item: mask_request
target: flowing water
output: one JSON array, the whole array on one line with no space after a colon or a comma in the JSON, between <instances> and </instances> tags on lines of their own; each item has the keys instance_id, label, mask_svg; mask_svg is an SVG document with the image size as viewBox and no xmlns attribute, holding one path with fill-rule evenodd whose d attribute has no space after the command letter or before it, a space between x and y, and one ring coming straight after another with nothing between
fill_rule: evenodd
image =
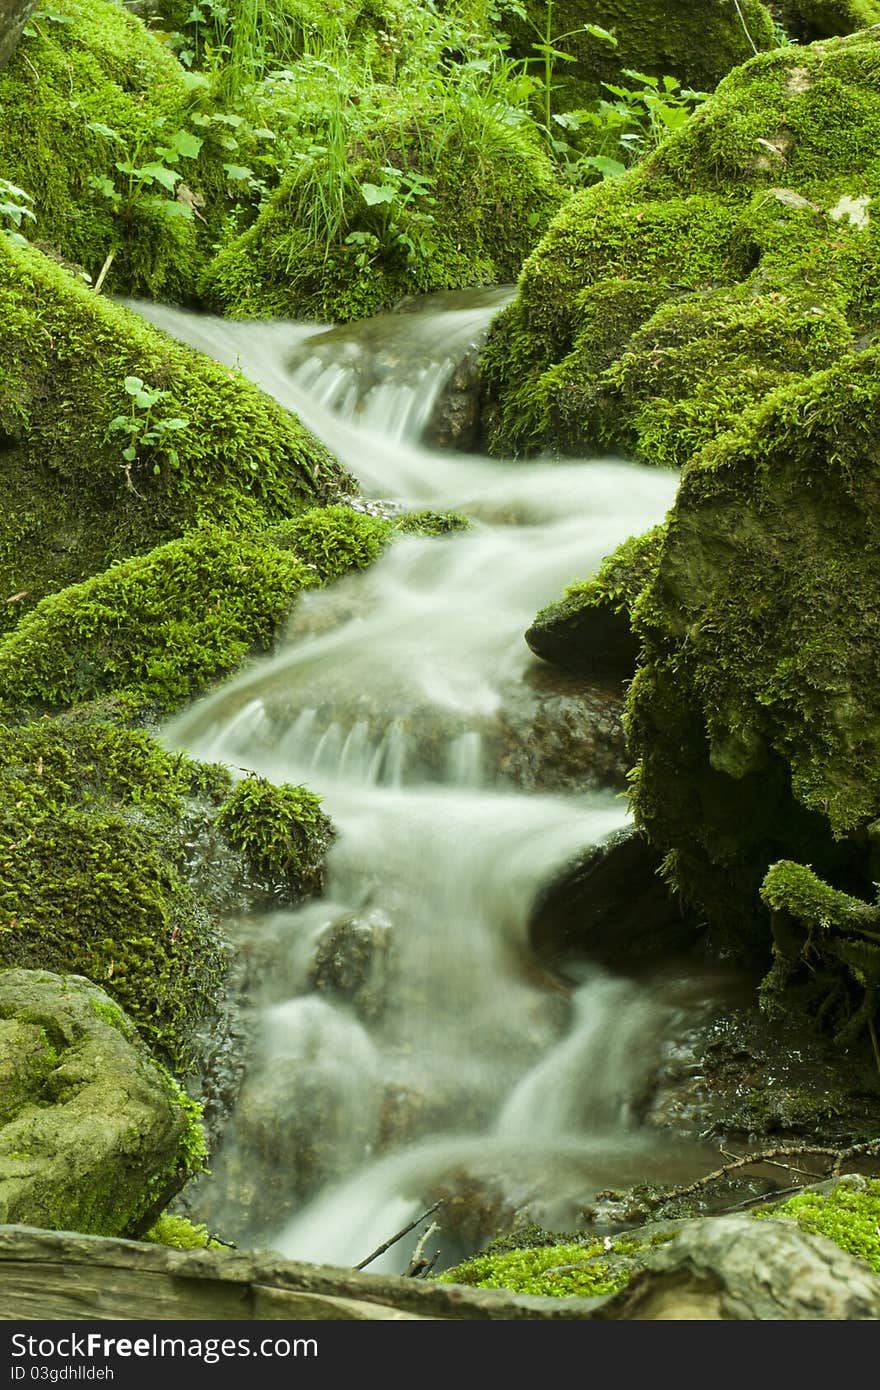
<instances>
[{"instance_id":1,"label":"flowing water","mask_svg":"<svg viewBox=\"0 0 880 1390\"><path fill-rule=\"evenodd\" d=\"M479 1210L502 1219L520 1211L550 1227L573 1227L602 1187L696 1171L697 1158L640 1122L657 1058L687 1012L673 984L622 979L581 961L557 979L531 957L527 924L536 895L572 858L628 823L620 792L594 789L587 766L576 790L526 792L503 776L493 730L512 695L537 664L522 638L536 611L576 578L588 576L621 541L661 521L674 496L676 477L616 460L510 463L426 449L419 441L446 378L506 297L499 292L343 330L288 324L236 324L145 305L141 309L161 327L242 371L299 414L371 495L410 508L452 508L472 518L472 529L436 538L401 537L371 569L304 598L279 649L186 711L166 731L167 741L198 756L318 790L337 829L322 899L238 926L240 944L262 951L259 1027L254 1052L208 1195L226 1230L270 1244L286 1255L336 1264L355 1264L442 1193L459 1215L441 1226L442 1267L480 1236ZM370 1267L405 1268L415 1236Z\"/></svg>"}]
</instances>

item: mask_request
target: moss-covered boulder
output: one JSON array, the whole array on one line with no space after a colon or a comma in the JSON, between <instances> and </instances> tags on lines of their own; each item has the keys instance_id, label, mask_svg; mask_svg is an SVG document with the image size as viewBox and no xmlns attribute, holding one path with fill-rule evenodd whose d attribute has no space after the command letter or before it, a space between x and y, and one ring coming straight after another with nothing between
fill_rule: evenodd
<instances>
[{"instance_id":1,"label":"moss-covered boulder","mask_svg":"<svg viewBox=\"0 0 880 1390\"><path fill-rule=\"evenodd\" d=\"M732 944L753 946L769 962L771 942L769 913L759 891L770 866L784 859L807 866L843 894L872 903L878 876L877 823L880 812L880 671L880 572L877 510L880 422L880 348L874 346L771 396L746 417L741 428L705 448L686 471L666 532L657 574L636 604L634 622L644 644L643 664L630 688L627 736L638 763L633 786L636 814L654 843L666 854L668 875ZM833 893L816 914L814 895L796 890L788 875L785 895L778 876L765 891L765 898L799 920L799 976L815 993L815 1009L830 1009L838 1027L857 1013L864 1022L877 1008L877 941L853 929L858 920ZM792 975L792 947L787 946L787 974Z\"/></svg>"},{"instance_id":2,"label":"moss-covered boulder","mask_svg":"<svg viewBox=\"0 0 880 1390\"><path fill-rule=\"evenodd\" d=\"M149 1054L130 1020L104 991L78 975L26 970L0 970L0 1221L104 1235L140 1235L190 1176L203 1167L204 1145L196 1106Z\"/></svg>"},{"instance_id":3,"label":"moss-covered boulder","mask_svg":"<svg viewBox=\"0 0 880 1390\"><path fill-rule=\"evenodd\" d=\"M807 43L832 36L848 34L880 23L880 4L875 0L779 0L768 7L778 18L791 38L798 43Z\"/></svg>"},{"instance_id":4,"label":"moss-covered boulder","mask_svg":"<svg viewBox=\"0 0 880 1390\"><path fill-rule=\"evenodd\" d=\"M588 0L525 0L524 15L502 11L501 19L512 40L512 52L537 62L540 55L535 45L545 43L569 56L552 64L553 103L556 110L581 106L600 95L601 82L620 83L622 70L627 68L655 76L672 75L688 88L710 91L730 70L750 58L755 50L771 50L778 41L771 15L761 0L741 0L738 7L727 0ZM598 26L615 35L615 46L590 32L586 25Z\"/></svg>"},{"instance_id":5,"label":"moss-covered boulder","mask_svg":"<svg viewBox=\"0 0 880 1390\"><path fill-rule=\"evenodd\" d=\"M605 560L594 579L570 585L563 598L540 611L525 634L525 640L536 655L571 672L612 673L627 677L634 673L640 645L632 629L630 616L634 603L656 571L662 543L663 527L656 527L643 536L630 538Z\"/></svg>"},{"instance_id":6,"label":"moss-covered boulder","mask_svg":"<svg viewBox=\"0 0 880 1390\"><path fill-rule=\"evenodd\" d=\"M199 263L209 255L206 221L195 216L192 204L175 195L181 183L204 202L206 161L193 158L201 151L202 136L191 118L199 103L184 70L172 53L116 0L60 0L34 15L11 62L0 73L0 170L33 198L34 235L97 278L109 253L114 257L107 284L114 289L176 297L191 295ZM217 160L218 192L226 187L226 178Z\"/></svg>"},{"instance_id":7,"label":"moss-covered boulder","mask_svg":"<svg viewBox=\"0 0 880 1390\"><path fill-rule=\"evenodd\" d=\"M320 886L323 856L333 832L315 797L301 788L273 787L251 778L236 787L225 767L203 765L165 750L146 731L122 727L84 708L72 714L18 727L0 727L0 964L82 974L102 986L129 1015L155 1053L181 1074L203 1062L202 1026L215 1017L225 986L228 952L220 921L227 910L294 902Z\"/></svg>"},{"instance_id":8,"label":"moss-covered boulder","mask_svg":"<svg viewBox=\"0 0 880 1390\"><path fill-rule=\"evenodd\" d=\"M224 245L203 276L200 290L208 306L239 318L277 317L345 321L378 313L408 294L510 281L564 195L561 185L532 124L502 104L484 103L477 118L478 94L470 93L470 104L455 112L449 94L441 99L395 92L393 102L403 109L393 117L388 114L393 89L375 89L376 114L350 128L336 128L337 147L327 142L299 155L250 228Z\"/></svg>"},{"instance_id":9,"label":"moss-covered boulder","mask_svg":"<svg viewBox=\"0 0 880 1390\"><path fill-rule=\"evenodd\" d=\"M0 341L0 470L4 499L0 537L0 628L7 628L42 596L104 570L111 562L144 552L206 521L221 526L256 530L291 517L337 488L345 475L295 418L242 377L169 338L129 310L101 298L36 250L16 248L0 237L0 312L5 330Z\"/></svg>"},{"instance_id":10,"label":"moss-covered boulder","mask_svg":"<svg viewBox=\"0 0 880 1390\"><path fill-rule=\"evenodd\" d=\"M680 467L704 444L737 425L744 412L776 390L846 358L869 341L880 320L880 263L875 220L867 210L880 191L880 100L876 82L880 29L761 55L730 74L685 126L630 172L576 194L560 212L523 268L517 300L495 321L482 359L487 439L495 452L620 450L650 463Z\"/></svg>"}]
</instances>

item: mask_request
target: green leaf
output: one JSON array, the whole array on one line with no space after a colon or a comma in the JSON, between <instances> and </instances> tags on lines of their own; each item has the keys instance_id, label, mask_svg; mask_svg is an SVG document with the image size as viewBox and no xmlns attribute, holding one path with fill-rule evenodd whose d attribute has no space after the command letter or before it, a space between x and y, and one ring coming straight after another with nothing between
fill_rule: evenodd
<instances>
[{"instance_id":1,"label":"green leaf","mask_svg":"<svg viewBox=\"0 0 880 1390\"><path fill-rule=\"evenodd\" d=\"M202 138L186 130L179 130L171 137L170 144L182 158L196 158L201 150L204 142Z\"/></svg>"},{"instance_id":2,"label":"green leaf","mask_svg":"<svg viewBox=\"0 0 880 1390\"><path fill-rule=\"evenodd\" d=\"M137 457L137 452L135 446L129 445L122 452L122 456L126 461L131 462L135 461Z\"/></svg>"},{"instance_id":3,"label":"green leaf","mask_svg":"<svg viewBox=\"0 0 880 1390\"><path fill-rule=\"evenodd\" d=\"M390 185L377 186L368 182L359 185L365 203L369 206L392 203L397 195L397 189Z\"/></svg>"},{"instance_id":4,"label":"green leaf","mask_svg":"<svg viewBox=\"0 0 880 1390\"><path fill-rule=\"evenodd\" d=\"M149 163L130 171L141 181L157 183L172 192L182 177L180 173L160 163Z\"/></svg>"},{"instance_id":5,"label":"green leaf","mask_svg":"<svg viewBox=\"0 0 880 1390\"><path fill-rule=\"evenodd\" d=\"M103 123L98 121L91 121L86 124L88 129L108 140L121 144L125 143L121 135L115 130Z\"/></svg>"},{"instance_id":6,"label":"green leaf","mask_svg":"<svg viewBox=\"0 0 880 1390\"><path fill-rule=\"evenodd\" d=\"M138 392L134 396L135 404L140 408L146 410L150 409L163 397L165 393L159 390L144 389Z\"/></svg>"},{"instance_id":7,"label":"green leaf","mask_svg":"<svg viewBox=\"0 0 880 1390\"><path fill-rule=\"evenodd\" d=\"M614 34L601 26L589 23L585 23L583 27L586 32L599 39L610 44L612 47L617 47L618 41Z\"/></svg>"},{"instance_id":8,"label":"green leaf","mask_svg":"<svg viewBox=\"0 0 880 1390\"><path fill-rule=\"evenodd\" d=\"M190 424L189 418L171 418L161 420L156 424L164 430L181 430L187 428Z\"/></svg>"},{"instance_id":9,"label":"green leaf","mask_svg":"<svg viewBox=\"0 0 880 1390\"><path fill-rule=\"evenodd\" d=\"M554 58L554 60L573 61L577 61L576 56L558 49L549 44L541 43L536 43L531 45L531 47L546 57Z\"/></svg>"},{"instance_id":10,"label":"green leaf","mask_svg":"<svg viewBox=\"0 0 880 1390\"><path fill-rule=\"evenodd\" d=\"M622 71L624 75L634 80L639 81L650 87L655 88L659 87L659 78L644 74L636 70L624 68Z\"/></svg>"},{"instance_id":11,"label":"green leaf","mask_svg":"<svg viewBox=\"0 0 880 1390\"><path fill-rule=\"evenodd\" d=\"M89 184L93 188L103 196L114 202L120 201L120 194L111 179L105 176L97 175L91 175L88 180Z\"/></svg>"},{"instance_id":12,"label":"green leaf","mask_svg":"<svg viewBox=\"0 0 880 1390\"><path fill-rule=\"evenodd\" d=\"M124 380L124 389L130 395L135 396L144 388L144 383L141 378L134 376L126 376Z\"/></svg>"},{"instance_id":13,"label":"green leaf","mask_svg":"<svg viewBox=\"0 0 880 1390\"><path fill-rule=\"evenodd\" d=\"M227 178L231 181L241 181L245 182L249 180L253 177L253 172L249 167L228 163L224 163L223 168L227 175Z\"/></svg>"},{"instance_id":14,"label":"green leaf","mask_svg":"<svg viewBox=\"0 0 880 1390\"><path fill-rule=\"evenodd\" d=\"M618 161L605 156L587 156L581 162L587 166L595 168L607 178L617 177L626 172L626 166Z\"/></svg>"}]
</instances>

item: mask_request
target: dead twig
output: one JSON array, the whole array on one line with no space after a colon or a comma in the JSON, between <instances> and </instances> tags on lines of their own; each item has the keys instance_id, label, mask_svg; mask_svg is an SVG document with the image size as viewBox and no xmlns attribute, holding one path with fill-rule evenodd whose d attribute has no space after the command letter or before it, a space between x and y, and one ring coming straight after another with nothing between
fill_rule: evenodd
<instances>
[{"instance_id":1,"label":"dead twig","mask_svg":"<svg viewBox=\"0 0 880 1390\"><path fill-rule=\"evenodd\" d=\"M774 1163L774 1161L787 1156L820 1155L832 1158L835 1162L831 1172L836 1175L844 1161L860 1152L869 1152L880 1145L873 1142L843 1150L826 1146L806 1144L777 1146L773 1148L740 1156L687 1185L660 1193L649 1198L649 1205L656 1207L666 1202L694 1195L712 1183L720 1180L732 1172L751 1166ZM792 1164L773 1164L794 1171L804 1172ZM821 1177L821 1175L809 1173L808 1176Z\"/></svg>"},{"instance_id":2,"label":"dead twig","mask_svg":"<svg viewBox=\"0 0 880 1390\"><path fill-rule=\"evenodd\" d=\"M357 1270L363 1269L416 1227L423 1220L434 1213L441 1205L443 1199L440 1199L401 1230L380 1246L361 1262L353 1267Z\"/></svg>"},{"instance_id":3,"label":"dead twig","mask_svg":"<svg viewBox=\"0 0 880 1390\"><path fill-rule=\"evenodd\" d=\"M408 1267L405 1272L405 1277L424 1277L434 1265L440 1251L435 1253L430 1263L424 1256L424 1248L430 1237L441 1229L437 1222L432 1222L419 1239Z\"/></svg>"}]
</instances>

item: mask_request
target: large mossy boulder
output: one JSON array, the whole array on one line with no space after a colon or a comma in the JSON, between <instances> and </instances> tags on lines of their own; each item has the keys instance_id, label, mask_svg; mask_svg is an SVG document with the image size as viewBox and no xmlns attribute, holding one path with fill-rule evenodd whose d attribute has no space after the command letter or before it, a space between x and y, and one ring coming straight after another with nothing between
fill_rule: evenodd
<instances>
[{"instance_id":1,"label":"large mossy boulder","mask_svg":"<svg viewBox=\"0 0 880 1390\"><path fill-rule=\"evenodd\" d=\"M112 562L143 553L204 523L256 531L291 518L308 505L325 500L346 478L336 463L292 415L237 373L174 341L128 309L105 300L37 250L12 246L0 237L0 313L5 328L0 343L0 471L4 500L0 531L0 627L5 629L43 596L102 571Z\"/></svg>"},{"instance_id":2,"label":"large mossy boulder","mask_svg":"<svg viewBox=\"0 0 880 1390\"><path fill-rule=\"evenodd\" d=\"M772 942L778 969L771 983L797 975L813 991L816 1011L843 1027L854 1018L868 1022L878 1006L880 947L867 904L876 895L880 806L880 512L880 348L873 346L770 396L746 415L740 428L707 445L686 470L666 531L657 574L635 605L634 623L643 643L643 662L629 691L628 738L637 765L633 787L637 819L664 854L667 878L704 911L727 947L752 948L769 964ZM839 891L822 894L812 875L794 872L800 864ZM794 865L770 878L760 894L768 869L782 859ZM864 900L865 913L855 912L852 898Z\"/></svg>"},{"instance_id":3,"label":"large mossy boulder","mask_svg":"<svg viewBox=\"0 0 880 1390\"><path fill-rule=\"evenodd\" d=\"M34 15L14 56L0 74L0 172L30 196L35 220L33 234L96 278L110 252L114 258L107 283L111 288L172 298L192 295L199 264L211 253L207 220L175 196L177 180L192 182L204 206L205 192L228 201L227 181L219 158L212 169L206 157L198 161L188 156L201 152L201 134L190 118L200 102L183 68L167 47L116 0L60 0Z\"/></svg>"},{"instance_id":4,"label":"large mossy boulder","mask_svg":"<svg viewBox=\"0 0 880 1390\"><path fill-rule=\"evenodd\" d=\"M678 467L774 391L849 357L869 341L880 317L880 273L876 221L867 210L880 189L880 98L876 82L880 29L759 55L728 76L685 126L630 172L578 193L564 206L523 268L517 299L495 322L482 358L487 438L493 452L526 453L550 449L562 452L621 451L647 462Z\"/></svg>"},{"instance_id":5,"label":"large mossy boulder","mask_svg":"<svg viewBox=\"0 0 880 1390\"><path fill-rule=\"evenodd\" d=\"M80 975L16 969L0 971L0 1221L104 1235L140 1235L191 1175L203 1167L204 1145L196 1106L151 1056L130 1020L104 991Z\"/></svg>"},{"instance_id":6,"label":"large mossy boulder","mask_svg":"<svg viewBox=\"0 0 880 1390\"><path fill-rule=\"evenodd\" d=\"M319 147L313 147L292 164L250 228L225 243L204 274L199 288L208 307L243 318L276 317L344 321L375 315L409 294L506 282L514 279L522 262L564 197L556 171L525 113L472 91L454 108L450 90L441 98L376 87L370 98L376 111L346 126L343 110ZM285 117L277 96L276 124L302 119L295 108ZM390 102L400 109L389 115Z\"/></svg>"}]
</instances>

